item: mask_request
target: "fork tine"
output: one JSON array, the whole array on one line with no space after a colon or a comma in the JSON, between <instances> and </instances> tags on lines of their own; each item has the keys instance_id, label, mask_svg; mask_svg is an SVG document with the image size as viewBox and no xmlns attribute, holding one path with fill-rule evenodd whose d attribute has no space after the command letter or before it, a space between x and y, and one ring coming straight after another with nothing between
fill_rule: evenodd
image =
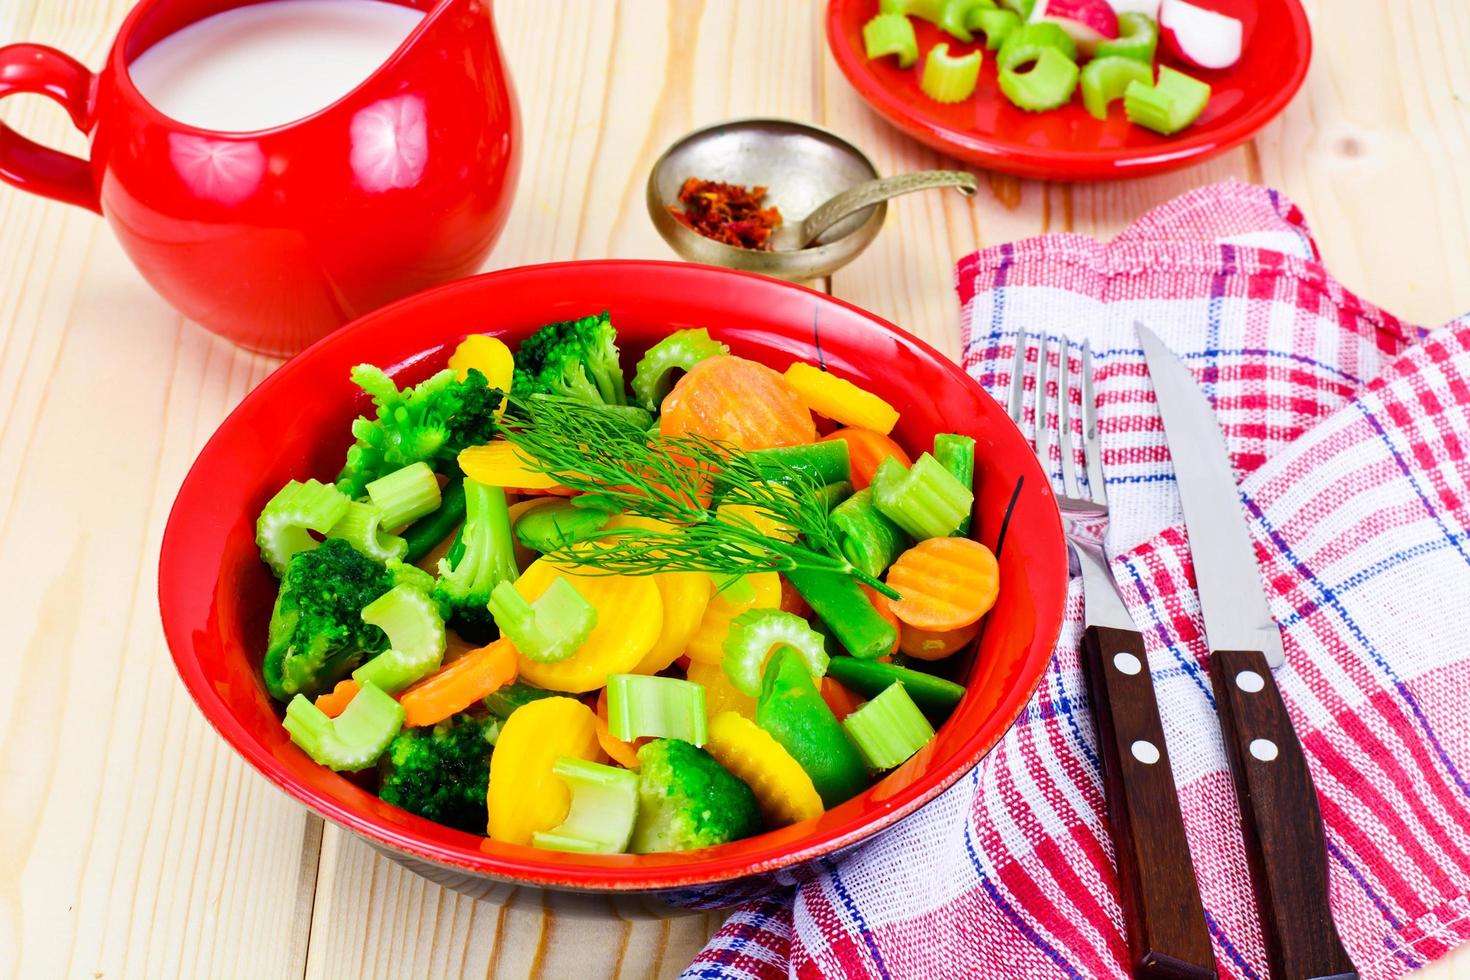
<instances>
[{"instance_id":1,"label":"fork tine","mask_svg":"<svg viewBox=\"0 0 1470 980\"><path fill-rule=\"evenodd\" d=\"M1035 387L1035 435L1033 441L1038 458L1049 481L1051 477L1051 464L1049 456L1049 442L1050 432L1047 416L1047 406L1048 400L1047 387L1049 335L1043 333L1038 336L1038 352Z\"/></svg>"},{"instance_id":2,"label":"fork tine","mask_svg":"<svg viewBox=\"0 0 1470 980\"><path fill-rule=\"evenodd\" d=\"M1070 366L1070 339L1063 333L1058 339L1060 364L1058 387L1059 445L1064 495L1080 500L1081 494L1075 458L1076 444L1072 428L1072 413L1070 402L1071 371Z\"/></svg>"},{"instance_id":3,"label":"fork tine","mask_svg":"<svg viewBox=\"0 0 1470 980\"><path fill-rule=\"evenodd\" d=\"M1083 440L1089 494L1095 503L1106 506L1108 502L1101 460L1097 413L1093 376L1094 369L1090 342L1084 340L1082 348L1082 360L1081 369Z\"/></svg>"},{"instance_id":4,"label":"fork tine","mask_svg":"<svg viewBox=\"0 0 1470 980\"><path fill-rule=\"evenodd\" d=\"M1008 395L1008 412L1012 420L1019 426L1022 420L1022 410L1024 391L1024 379L1026 364L1025 358L1027 337L1024 327L1019 327L1015 342L1015 349Z\"/></svg>"}]
</instances>

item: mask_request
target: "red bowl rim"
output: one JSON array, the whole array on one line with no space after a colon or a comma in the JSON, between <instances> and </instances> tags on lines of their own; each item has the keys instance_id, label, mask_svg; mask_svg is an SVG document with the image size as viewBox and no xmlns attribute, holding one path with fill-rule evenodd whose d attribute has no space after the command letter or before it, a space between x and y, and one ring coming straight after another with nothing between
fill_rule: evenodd
<instances>
[{"instance_id":1,"label":"red bowl rim","mask_svg":"<svg viewBox=\"0 0 1470 980\"><path fill-rule=\"evenodd\" d=\"M197 706L217 732L264 777L310 809L375 844L448 868L517 883L571 890L634 893L713 885L803 864L873 836L922 807L967 774L1010 730L1042 681L1062 624L1065 586L1058 591L1050 609L1037 609L1037 633L1018 676L1010 717L976 730L948 760L833 830L781 846L770 855L755 860L722 856L723 852L744 842L689 853L667 864L619 866L602 862L609 856L557 855L554 861L534 859L535 849L523 848L527 856L485 853L425 840L404 828L360 813L302 785L253 738L209 684L196 660L182 653L192 647L186 626L174 616L169 598L170 588L187 587L178 564L189 545L176 533L180 503L208 451L235 417L310 363L312 352L352 342L356 330L381 318L392 317L432 296L482 289L485 282L561 271L574 266L586 274L623 275L635 272L687 274L694 271L740 278L746 288L798 290L850 311L935 360L954 380L990 397L959 365L919 338L856 305L806 287L747 272L683 262L629 259L611 259L544 263L497 270L442 285L389 304L332 332L287 361L244 397L205 444L182 483L164 530L159 558L158 591L164 633L177 671ZM1061 568L1066 566L1060 512L1052 508L1046 512L1047 530L1059 544ZM1036 479L1048 487L1037 463Z\"/></svg>"},{"instance_id":2,"label":"red bowl rim","mask_svg":"<svg viewBox=\"0 0 1470 980\"><path fill-rule=\"evenodd\" d=\"M843 39L843 14L857 0L829 0L826 21L827 44L841 71L860 96L885 119L927 146L996 171L1032 179L1073 181L1127 179L1163 173L1206 160L1239 145L1264 127L1290 102L1302 84L1309 69L1313 47L1309 21L1299 0L1276 0L1300 40L1297 59L1285 83L1233 121L1206 127L1161 146L1103 150L1038 148L979 133L965 133L914 115L906 104L863 69L867 59Z\"/></svg>"}]
</instances>

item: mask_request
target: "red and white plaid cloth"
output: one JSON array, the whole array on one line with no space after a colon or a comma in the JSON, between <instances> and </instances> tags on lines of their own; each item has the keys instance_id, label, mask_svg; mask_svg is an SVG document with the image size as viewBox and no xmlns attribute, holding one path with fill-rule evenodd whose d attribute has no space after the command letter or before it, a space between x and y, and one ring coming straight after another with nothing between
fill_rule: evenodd
<instances>
[{"instance_id":1,"label":"red and white plaid cloth","mask_svg":"<svg viewBox=\"0 0 1470 980\"><path fill-rule=\"evenodd\" d=\"M1008 386L1018 327L1089 339L1097 356L1102 446L1112 508L1113 568L1146 641L1217 961L1226 977L1261 978L1269 975L1251 897L1235 802L1206 673L1202 623L1168 454L1132 322L1145 321L1193 367L1215 402L1244 485L1261 564L1287 652L1278 678L1311 765L1326 824L1335 921L1364 978L1400 977L1470 938L1470 648L1464 625L1470 594L1470 317L1427 335L1353 296L1325 272L1300 211L1272 190L1233 183L1196 191L1156 209L1111 243L1059 234L993 248L963 258L958 268L967 370L999 398ZM789 893L741 907L683 977L1127 977L1126 946L1096 761L1095 738L1078 662L1082 599L1076 582L1053 664L1030 705L996 749L951 790L897 827ZM1026 428L1035 425L1034 393L1028 393ZM1056 426L1054 386L1045 419Z\"/></svg>"}]
</instances>

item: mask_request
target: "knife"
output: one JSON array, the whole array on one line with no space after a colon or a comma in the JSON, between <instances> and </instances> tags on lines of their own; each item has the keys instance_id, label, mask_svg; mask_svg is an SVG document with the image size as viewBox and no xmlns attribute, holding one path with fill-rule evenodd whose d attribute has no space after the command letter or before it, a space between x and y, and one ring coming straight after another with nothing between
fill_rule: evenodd
<instances>
[{"instance_id":1,"label":"knife","mask_svg":"<svg viewBox=\"0 0 1470 980\"><path fill-rule=\"evenodd\" d=\"M1319 805L1306 760L1272 673L1285 660L1280 634L1270 612L1224 438L1211 405L1186 366L1145 325L1135 324L1157 399L1179 489L1210 650L1210 674L1238 801L1251 877L1272 976L1278 980L1323 980L1358 977L1340 939L1330 911L1326 841Z\"/></svg>"}]
</instances>

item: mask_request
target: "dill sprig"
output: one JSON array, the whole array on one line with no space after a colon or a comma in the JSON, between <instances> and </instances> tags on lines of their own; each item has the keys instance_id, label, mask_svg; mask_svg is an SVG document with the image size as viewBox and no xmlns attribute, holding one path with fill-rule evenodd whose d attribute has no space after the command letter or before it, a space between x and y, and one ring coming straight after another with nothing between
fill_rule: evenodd
<instances>
[{"instance_id":1,"label":"dill sprig","mask_svg":"<svg viewBox=\"0 0 1470 980\"><path fill-rule=\"evenodd\" d=\"M611 574L644 575L675 571L698 571L729 575L798 569L826 570L848 575L893 598L899 597L881 581L854 566L843 555L818 484L807 473L779 464L761 465L739 448L696 435L666 437L644 431L619 413L572 400L536 397L513 400L501 430L530 467L581 493L578 503L653 519L672 525L668 530L623 527L603 530L577 544L552 553L556 560ZM737 512L717 511L705 504L717 484L724 503L738 503L755 515L797 532L794 543L772 537L755 520Z\"/></svg>"}]
</instances>

